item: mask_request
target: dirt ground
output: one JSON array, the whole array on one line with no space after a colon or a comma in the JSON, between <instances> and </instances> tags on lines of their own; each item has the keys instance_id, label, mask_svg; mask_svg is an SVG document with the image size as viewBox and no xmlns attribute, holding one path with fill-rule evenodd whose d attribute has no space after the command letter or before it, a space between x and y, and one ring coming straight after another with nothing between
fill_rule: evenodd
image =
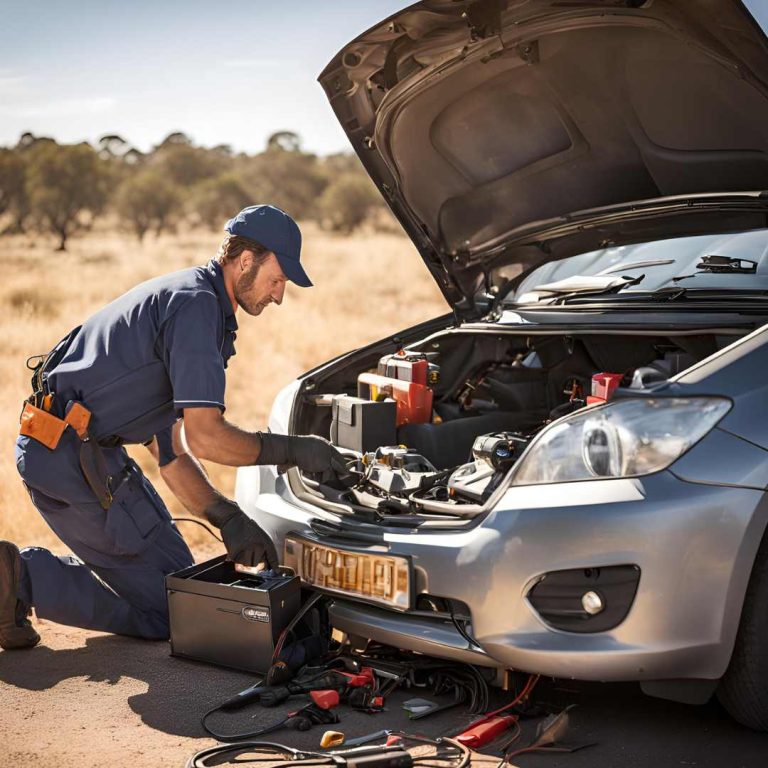
<instances>
[{"instance_id":1,"label":"dirt ground","mask_svg":"<svg viewBox=\"0 0 768 768\"><path fill-rule=\"evenodd\" d=\"M37 621L43 641L35 650L0 653L0 768L182 768L192 753L216 743L201 730L200 718L212 706L254 683L254 675L170 657L167 642L150 642L68 628L48 622ZM547 768L712 766L734 768L763 768L768 762L768 734L756 734L731 722L715 701L701 708L646 698L634 684L588 684L542 680L533 699L548 711L559 711L572 703L570 741L595 745L572 754L528 754L515 758L514 765ZM353 737L387 728L417 732L400 707L402 700L425 692L399 692L388 700L387 712L371 716L340 708L342 722L334 727ZM235 715L223 715L212 724L224 730L254 729L282 718L290 707L268 709L254 705ZM444 735L458 732L471 718L460 708L418 722L418 733ZM316 749L324 728L318 725L309 733L279 732L269 738L298 747ZM474 768L496 768L498 757L490 753L473 761ZM520 745L527 744L537 727L534 720L525 723ZM197 551L198 561L219 554L214 550ZM497 693L498 706L507 700Z\"/></svg>"}]
</instances>

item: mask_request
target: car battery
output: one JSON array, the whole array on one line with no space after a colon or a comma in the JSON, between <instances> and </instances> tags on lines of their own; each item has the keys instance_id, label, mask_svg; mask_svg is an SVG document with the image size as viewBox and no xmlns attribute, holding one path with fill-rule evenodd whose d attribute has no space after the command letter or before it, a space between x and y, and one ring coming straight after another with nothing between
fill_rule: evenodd
<instances>
[{"instance_id":1,"label":"car battery","mask_svg":"<svg viewBox=\"0 0 768 768\"><path fill-rule=\"evenodd\" d=\"M435 386L439 379L439 366L430 362L426 354L412 354L402 351L382 357L378 362L377 369L378 375L427 386Z\"/></svg>"},{"instance_id":2,"label":"car battery","mask_svg":"<svg viewBox=\"0 0 768 768\"><path fill-rule=\"evenodd\" d=\"M358 375L358 397L369 400L379 401L385 398L390 398L396 401L396 423L398 427L407 424L429 423L432 416L433 391L427 386L405 380L401 380L367 372Z\"/></svg>"},{"instance_id":3,"label":"car battery","mask_svg":"<svg viewBox=\"0 0 768 768\"><path fill-rule=\"evenodd\" d=\"M347 395L335 395L332 401L331 442L338 446L363 453L374 450L381 445L390 445L396 442L396 427L397 405L392 399L378 402Z\"/></svg>"},{"instance_id":4,"label":"car battery","mask_svg":"<svg viewBox=\"0 0 768 768\"><path fill-rule=\"evenodd\" d=\"M300 609L300 581L298 577L272 573L253 575L236 570L233 563L222 556L165 576L169 612L171 655L249 671L264 673L270 668L275 645L281 633Z\"/></svg>"}]
</instances>

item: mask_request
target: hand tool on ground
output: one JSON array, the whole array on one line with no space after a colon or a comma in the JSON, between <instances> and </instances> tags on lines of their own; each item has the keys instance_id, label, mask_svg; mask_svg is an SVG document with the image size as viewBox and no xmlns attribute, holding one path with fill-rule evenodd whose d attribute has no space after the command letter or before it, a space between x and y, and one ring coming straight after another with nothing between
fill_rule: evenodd
<instances>
[{"instance_id":1,"label":"hand tool on ground","mask_svg":"<svg viewBox=\"0 0 768 768\"><path fill-rule=\"evenodd\" d=\"M320 742L320 746L322 749L326 749L338 747L344 744L345 740L345 734L338 731L328 730L322 735Z\"/></svg>"},{"instance_id":2,"label":"hand tool on ground","mask_svg":"<svg viewBox=\"0 0 768 768\"><path fill-rule=\"evenodd\" d=\"M476 750L486 745L517 724L519 719L517 715L498 715L478 724L470 727L454 737L455 740L474 750Z\"/></svg>"},{"instance_id":3,"label":"hand tool on ground","mask_svg":"<svg viewBox=\"0 0 768 768\"><path fill-rule=\"evenodd\" d=\"M230 743L251 739L285 728L301 731L309 730L314 724L334 724L339 722L339 717L331 708L323 709L314 702L311 702L300 709L290 713L280 721L253 731L230 734L223 734L213 730L207 725L208 718L216 712L221 710L221 707L216 707L205 714L201 721L202 728L210 735L220 741Z\"/></svg>"},{"instance_id":4,"label":"hand tool on ground","mask_svg":"<svg viewBox=\"0 0 768 768\"><path fill-rule=\"evenodd\" d=\"M251 766L261 765L268 762L284 766L332 766L336 768L412 768L416 766L434 764L436 759L443 768L467 768L470 763L471 754L468 748L450 739L431 739L402 734L403 741L394 746L383 746L377 745L322 752L295 749L284 745L270 742L246 741L236 744L219 745L197 752L188 762L185 768L211 768L224 765ZM435 748L437 755L413 755L405 749L404 741L412 741L417 745L428 745Z\"/></svg>"},{"instance_id":5,"label":"hand tool on ground","mask_svg":"<svg viewBox=\"0 0 768 768\"><path fill-rule=\"evenodd\" d=\"M392 730L380 730L375 732L350 739L345 741L345 747L350 748L365 745L375 741L387 738L392 734Z\"/></svg>"},{"instance_id":6,"label":"hand tool on ground","mask_svg":"<svg viewBox=\"0 0 768 768\"><path fill-rule=\"evenodd\" d=\"M530 675L525 685L519 694L509 703L492 711L487 713L467 726L462 733L466 733L470 731L492 721L497 717L526 701L539 679L539 675Z\"/></svg>"},{"instance_id":7,"label":"hand tool on ground","mask_svg":"<svg viewBox=\"0 0 768 768\"><path fill-rule=\"evenodd\" d=\"M234 696L226 700L217 707L218 710L229 711L240 708L253 701L257 701L264 687L262 679L260 679L251 686L245 689Z\"/></svg>"},{"instance_id":8,"label":"hand tool on ground","mask_svg":"<svg viewBox=\"0 0 768 768\"><path fill-rule=\"evenodd\" d=\"M509 765L512 758L525 753L538 752L568 753L575 752L590 746L594 746L597 742L566 742L565 738L569 727L569 711L576 705L571 705L561 712L551 715L538 725L534 740L526 746L513 750L507 746L503 753L499 768Z\"/></svg>"},{"instance_id":9,"label":"hand tool on ground","mask_svg":"<svg viewBox=\"0 0 768 768\"><path fill-rule=\"evenodd\" d=\"M281 685L272 686L266 685L253 692L253 696L257 698L263 706L276 706L287 700L290 696L322 690L336 690L346 699L354 689L361 688L375 689L376 683L373 671L369 668L363 668L360 673L351 673L334 669L322 669L305 676L300 676Z\"/></svg>"},{"instance_id":10,"label":"hand tool on ground","mask_svg":"<svg viewBox=\"0 0 768 768\"><path fill-rule=\"evenodd\" d=\"M346 703L353 709L371 714L377 713L384 710L384 697L376 692L374 688L367 686L363 687L355 687L348 690L346 697Z\"/></svg>"}]
</instances>

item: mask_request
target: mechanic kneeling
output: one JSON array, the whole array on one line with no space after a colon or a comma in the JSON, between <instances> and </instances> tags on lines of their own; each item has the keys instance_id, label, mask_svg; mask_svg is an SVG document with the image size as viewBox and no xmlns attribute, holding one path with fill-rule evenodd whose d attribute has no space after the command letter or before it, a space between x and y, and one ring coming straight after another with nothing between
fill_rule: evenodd
<instances>
[{"instance_id":1,"label":"mechanic kneeling","mask_svg":"<svg viewBox=\"0 0 768 768\"><path fill-rule=\"evenodd\" d=\"M261 527L213 487L197 458L232 466L255 464L295 465L308 472L345 472L344 460L328 442L314 436L289 436L244 431L224 419L225 368L234 351L237 307L256 317L271 303L281 304L287 279L304 288L312 285L300 262L301 234L289 215L270 205L247 207L226 224L227 235L216 258L206 266L186 269L140 284L96 313L67 337L37 366L33 380L34 393L24 406L16 452L18 469L36 507L54 532L77 556L58 557L40 547L19 550L9 542L0 542L0 646L6 649L32 647L41 639L27 618L33 606L38 617L67 625L147 638L167 638L169 631L164 581L166 574L190 566L194 560L159 495L122 446L131 443L145 443L158 461L163 479L187 509L220 529L230 560L253 566L264 559L270 568L279 565L276 549Z\"/></svg>"}]
</instances>

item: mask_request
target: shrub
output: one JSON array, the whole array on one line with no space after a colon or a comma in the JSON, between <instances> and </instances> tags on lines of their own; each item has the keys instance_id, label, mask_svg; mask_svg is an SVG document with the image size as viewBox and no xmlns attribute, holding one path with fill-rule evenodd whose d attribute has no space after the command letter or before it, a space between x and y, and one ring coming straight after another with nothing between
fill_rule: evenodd
<instances>
[{"instance_id":1,"label":"shrub","mask_svg":"<svg viewBox=\"0 0 768 768\"><path fill-rule=\"evenodd\" d=\"M135 233L140 242L149 230L153 230L158 236L164 230L173 228L181 208L181 196L176 186L165 177L158 169L148 168L139 171L132 175L119 187L115 202L118 215Z\"/></svg>"},{"instance_id":2,"label":"shrub","mask_svg":"<svg viewBox=\"0 0 768 768\"><path fill-rule=\"evenodd\" d=\"M235 174L228 173L200 182L193 190L191 202L191 208L201 223L211 229L221 229L228 219L235 215L238 211L253 201L241 178Z\"/></svg>"},{"instance_id":3,"label":"shrub","mask_svg":"<svg viewBox=\"0 0 768 768\"><path fill-rule=\"evenodd\" d=\"M375 208L381 204L381 200L376 190L368 179L357 173L346 173L339 176L330 183L321 196L318 202L318 219L322 227L338 232L350 233L364 222Z\"/></svg>"},{"instance_id":4,"label":"shrub","mask_svg":"<svg viewBox=\"0 0 768 768\"><path fill-rule=\"evenodd\" d=\"M108 167L88 144L62 145L45 141L28 150L28 169L26 184L31 212L38 227L52 232L59 237L59 250L66 250L67 239L75 232L88 227L92 219L102 211L107 201L110 175Z\"/></svg>"}]
</instances>

